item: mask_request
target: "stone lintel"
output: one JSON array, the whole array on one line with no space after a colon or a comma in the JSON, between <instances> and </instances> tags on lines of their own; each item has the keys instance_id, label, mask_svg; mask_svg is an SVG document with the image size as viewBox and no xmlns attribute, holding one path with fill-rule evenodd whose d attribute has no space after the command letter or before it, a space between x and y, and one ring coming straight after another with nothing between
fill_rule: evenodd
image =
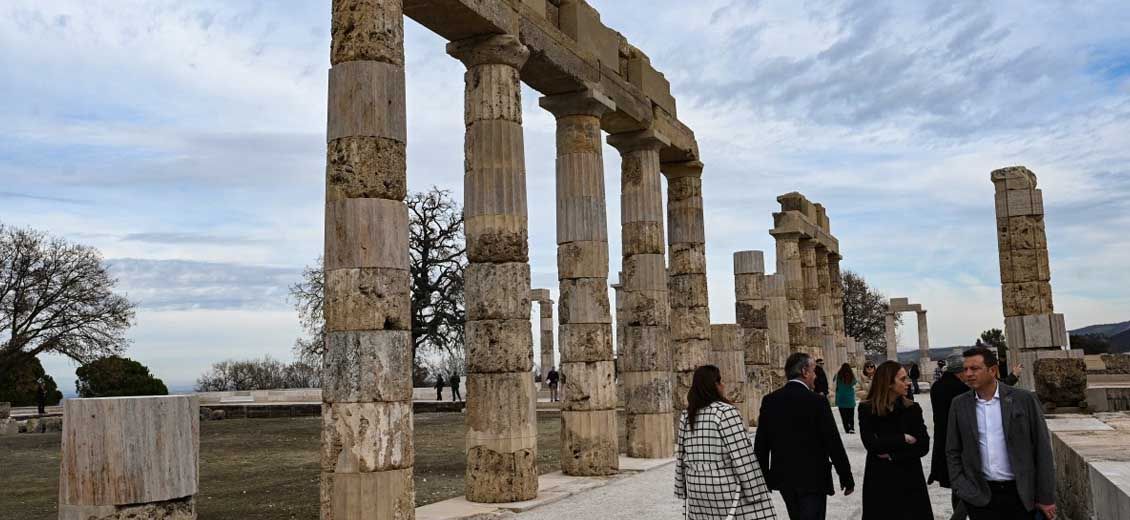
<instances>
[{"instance_id":1,"label":"stone lintel","mask_svg":"<svg viewBox=\"0 0 1130 520\"><path fill-rule=\"evenodd\" d=\"M695 160L696 161L676 162L667 162L661 163L661 171L669 180L673 179L686 177L701 178L704 166L703 162Z\"/></svg>"},{"instance_id":2,"label":"stone lintel","mask_svg":"<svg viewBox=\"0 0 1130 520\"><path fill-rule=\"evenodd\" d=\"M606 139L609 145L612 146L622 153L627 153L640 150L645 150L660 149L671 144L671 140L664 134L653 128L610 135Z\"/></svg>"}]
</instances>

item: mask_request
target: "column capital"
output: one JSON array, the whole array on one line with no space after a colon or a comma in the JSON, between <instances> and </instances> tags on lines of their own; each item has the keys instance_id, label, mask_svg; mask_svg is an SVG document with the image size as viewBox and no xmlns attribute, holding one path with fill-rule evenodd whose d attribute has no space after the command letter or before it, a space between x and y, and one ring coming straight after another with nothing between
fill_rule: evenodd
<instances>
[{"instance_id":1,"label":"column capital","mask_svg":"<svg viewBox=\"0 0 1130 520\"><path fill-rule=\"evenodd\" d=\"M609 135L606 140L609 145L612 146L622 153L626 153L643 150L648 151L653 150L657 151L662 148L670 145L671 141L668 137L653 128L649 128L644 130Z\"/></svg>"},{"instance_id":2,"label":"column capital","mask_svg":"<svg viewBox=\"0 0 1130 520\"><path fill-rule=\"evenodd\" d=\"M447 43L447 53L464 63L469 68L480 65L495 64L507 65L519 69L524 65L530 54L529 49L519 41L518 37L513 35L486 35Z\"/></svg>"},{"instance_id":3,"label":"column capital","mask_svg":"<svg viewBox=\"0 0 1130 520\"><path fill-rule=\"evenodd\" d=\"M734 275L749 274L765 274L764 255L763 251L753 250L747 251L738 251L733 254Z\"/></svg>"},{"instance_id":4,"label":"column capital","mask_svg":"<svg viewBox=\"0 0 1130 520\"><path fill-rule=\"evenodd\" d=\"M678 178L701 178L702 173L704 166L701 161L688 161L684 162L675 162L661 163L661 172L670 180Z\"/></svg>"},{"instance_id":5,"label":"column capital","mask_svg":"<svg viewBox=\"0 0 1130 520\"><path fill-rule=\"evenodd\" d=\"M616 105L614 101L597 89L590 87L580 91L546 96L539 99L539 105L558 118L576 115L586 115L599 117L607 112L616 110Z\"/></svg>"}]
</instances>

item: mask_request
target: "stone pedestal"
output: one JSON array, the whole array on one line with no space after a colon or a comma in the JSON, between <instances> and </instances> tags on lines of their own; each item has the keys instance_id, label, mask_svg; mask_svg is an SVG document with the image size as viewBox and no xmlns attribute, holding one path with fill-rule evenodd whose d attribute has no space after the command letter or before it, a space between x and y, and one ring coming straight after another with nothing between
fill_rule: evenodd
<instances>
[{"instance_id":1,"label":"stone pedestal","mask_svg":"<svg viewBox=\"0 0 1130 520\"><path fill-rule=\"evenodd\" d=\"M64 520L117 520L125 518L141 518L157 520L188 520L196 518L194 498L198 488L199 432L199 408L196 396L162 396L65 400L59 490L59 519Z\"/></svg>"},{"instance_id":2,"label":"stone pedestal","mask_svg":"<svg viewBox=\"0 0 1130 520\"><path fill-rule=\"evenodd\" d=\"M743 361L745 365L747 407L745 413L747 424L756 425L757 412L760 408L761 399L771 390L771 358L769 342L770 330L769 316L770 310L770 301L767 294L763 251L740 251L734 253L733 257L738 347L743 351Z\"/></svg>"},{"instance_id":3,"label":"stone pedestal","mask_svg":"<svg viewBox=\"0 0 1130 520\"><path fill-rule=\"evenodd\" d=\"M467 400L467 464L465 486L468 501L494 503L534 499L537 493L535 392L530 374L533 361L532 336L529 324L530 286L525 173L519 72L530 52L514 35L494 35L448 43L448 53L466 64L465 85L465 213L469 265L465 271L466 337L468 348Z\"/></svg>"}]
</instances>

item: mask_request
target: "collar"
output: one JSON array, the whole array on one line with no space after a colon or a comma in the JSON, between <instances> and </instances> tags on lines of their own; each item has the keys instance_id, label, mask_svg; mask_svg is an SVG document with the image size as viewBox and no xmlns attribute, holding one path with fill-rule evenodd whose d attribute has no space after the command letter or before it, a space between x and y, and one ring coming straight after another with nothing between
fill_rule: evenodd
<instances>
[{"instance_id":1,"label":"collar","mask_svg":"<svg viewBox=\"0 0 1130 520\"><path fill-rule=\"evenodd\" d=\"M982 400L979 395L975 390L974 393L975 398L978 402L987 404L993 401L1000 401L1001 382L996 382L995 392L992 398L988 400Z\"/></svg>"},{"instance_id":2,"label":"collar","mask_svg":"<svg viewBox=\"0 0 1130 520\"><path fill-rule=\"evenodd\" d=\"M789 383L796 383L800 384L810 391L812 390L805 382L799 379L792 379L787 382Z\"/></svg>"}]
</instances>

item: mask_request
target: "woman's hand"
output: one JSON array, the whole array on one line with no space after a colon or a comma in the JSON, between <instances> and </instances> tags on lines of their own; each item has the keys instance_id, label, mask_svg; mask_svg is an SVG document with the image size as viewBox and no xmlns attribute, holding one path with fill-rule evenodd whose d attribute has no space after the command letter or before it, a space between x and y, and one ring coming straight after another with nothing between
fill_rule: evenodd
<instances>
[{"instance_id":1,"label":"woman's hand","mask_svg":"<svg viewBox=\"0 0 1130 520\"><path fill-rule=\"evenodd\" d=\"M916 438L908 434L904 434L904 438L906 442L906 443L911 445L916 444L917 440Z\"/></svg>"}]
</instances>

